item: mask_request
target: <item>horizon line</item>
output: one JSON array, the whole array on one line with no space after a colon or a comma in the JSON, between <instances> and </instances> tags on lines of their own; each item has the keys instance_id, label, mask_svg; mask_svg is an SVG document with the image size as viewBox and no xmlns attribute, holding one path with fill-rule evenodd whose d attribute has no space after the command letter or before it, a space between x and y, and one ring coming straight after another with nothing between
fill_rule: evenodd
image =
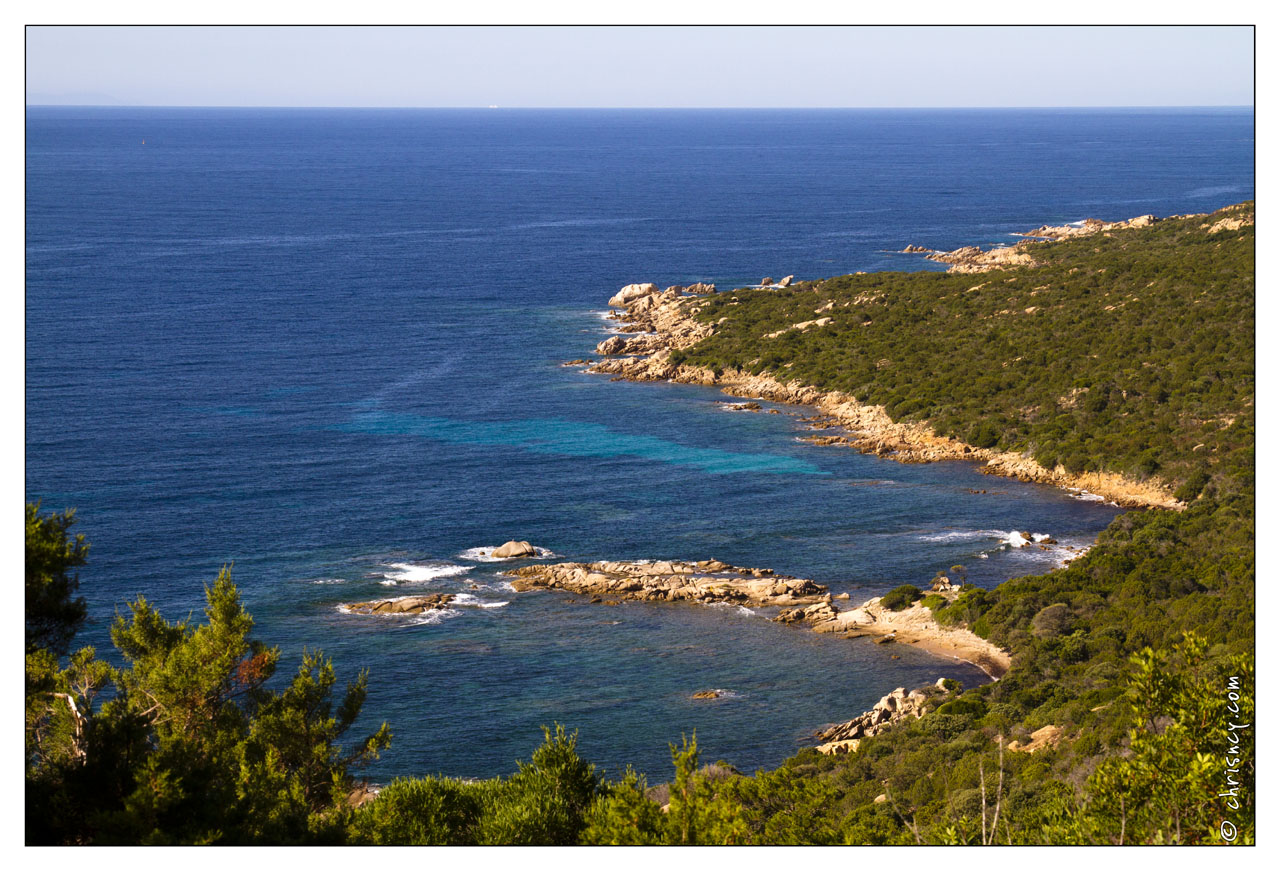
<instances>
[{"instance_id":1,"label":"horizon line","mask_svg":"<svg viewBox=\"0 0 1280 871\"><path fill-rule=\"evenodd\" d=\"M1255 104L1103 104L938 106L926 105L894 106L602 106L508 106L492 105L319 105L182 104L75 103L26 103L24 108L191 109L297 109L386 110L427 110L588 111L791 111L942 110L959 110L1098 109L1256 109Z\"/></svg>"}]
</instances>

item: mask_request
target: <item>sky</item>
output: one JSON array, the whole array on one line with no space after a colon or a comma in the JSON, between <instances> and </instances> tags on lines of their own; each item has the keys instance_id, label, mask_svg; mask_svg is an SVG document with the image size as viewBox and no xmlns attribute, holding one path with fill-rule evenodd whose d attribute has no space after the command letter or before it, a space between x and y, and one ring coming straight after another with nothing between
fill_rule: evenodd
<instances>
[{"instance_id":1,"label":"sky","mask_svg":"<svg viewBox=\"0 0 1280 871\"><path fill-rule=\"evenodd\" d=\"M1252 106L1254 101L1254 29L1248 26L1056 27L51 27L26 27L27 104L364 107L762 107Z\"/></svg>"}]
</instances>

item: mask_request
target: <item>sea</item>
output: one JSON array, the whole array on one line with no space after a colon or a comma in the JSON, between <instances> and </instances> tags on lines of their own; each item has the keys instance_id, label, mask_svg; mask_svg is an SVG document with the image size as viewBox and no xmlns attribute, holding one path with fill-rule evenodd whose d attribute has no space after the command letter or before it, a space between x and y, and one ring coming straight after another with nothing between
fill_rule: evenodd
<instances>
[{"instance_id":1,"label":"sea","mask_svg":"<svg viewBox=\"0 0 1280 871\"><path fill-rule=\"evenodd\" d=\"M342 686L367 670L368 698L350 739L390 723L393 745L365 774L376 784L401 776L487 777L513 773L557 723L577 732L579 752L613 777L632 765L658 783L671 774L670 745L695 735L704 761L723 760L745 772L774 767L813 741L814 729L858 715L891 690L953 677L970 687L987 679L974 667L912 648L816 635L751 609L625 602L611 606L548 591L514 592L501 573L527 561L493 561L486 552L509 539L532 541L549 561L713 559L814 579L856 603L908 582L925 587L940 570L983 586L1055 568L1094 540L1120 510L1093 496L983 475L974 463L909 465L800 441L807 425L792 414L728 412L715 388L615 381L568 365L612 333L605 300L628 282L713 283L725 290L791 274L802 280L860 271L943 269L901 248L1007 244L1037 225L1209 211L1254 197L1253 109L713 111L693 110L337 110L30 107L26 119L25 491L47 511L74 507L90 555L79 576L91 619L76 640L111 658L110 623L142 596L171 620L203 620L204 589L229 565L260 639L282 650L278 682L292 676L305 649L331 656ZM434 592L456 593L455 608L425 616L376 617L344 612L343 603ZM1018 546L1017 531L1051 536L1059 544Z\"/></svg>"}]
</instances>

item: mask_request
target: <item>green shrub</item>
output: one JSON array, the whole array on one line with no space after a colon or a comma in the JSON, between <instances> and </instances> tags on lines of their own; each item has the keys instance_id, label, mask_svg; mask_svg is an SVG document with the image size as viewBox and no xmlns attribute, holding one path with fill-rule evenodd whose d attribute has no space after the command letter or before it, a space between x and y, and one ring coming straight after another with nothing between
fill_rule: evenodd
<instances>
[{"instance_id":1,"label":"green shrub","mask_svg":"<svg viewBox=\"0 0 1280 871\"><path fill-rule=\"evenodd\" d=\"M1062 603L1054 603L1040 610L1031 621L1033 635L1039 638L1051 638L1066 634L1069 630L1074 620L1074 616L1069 606Z\"/></svg>"},{"instance_id":2,"label":"green shrub","mask_svg":"<svg viewBox=\"0 0 1280 871\"><path fill-rule=\"evenodd\" d=\"M1210 474L1203 469L1197 469L1174 493L1174 497L1180 501L1189 502L1197 498L1211 479Z\"/></svg>"},{"instance_id":3,"label":"green shrub","mask_svg":"<svg viewBox=\"0 0 1280 871\"><path fill-rule=\"evenodd\" d=\"M892 611L900 611L908 607L923 595L921 590L911 584L904 584L887 593L881 600L882 607Z\"/></svg>"},{"instance_id":4,"label":"green shrub","mask_svg":"<svg viewBox=\"0 0 1280 871\"><path fill-rule=\"evenodd\" d=\"M969 431L966 440L972 445L979 448L992 448L999 442L999 433L994 424L988 421L981 421L973 426Z\"/></svg>"},{"instance_id":5,"label":"green shrub","mask_svg":"<svg viewBox=\"0 0 1280 871\"><path fill-rule=\"evenodd\" d=\"M359 844L374 845L460 845L473 843L473 830L483 810L483 785L429 777L421 779L399 778L383 789L375 800L358 811L352 823L352 840Z\"/></svg>"},{"instance_id":6,"label":"green shrub","mask_svg":"<svg viewBox=\"0 0 1280 871\"><path fill-rule=\"evenodd\" d=\"M581 759L576 752L577 732L566 735L564 727L557 724L554 734L544 728L545 743L535 751L529 763L518 763L519 771L500 785L480 822L477 841L482 844L503 845L574 845L586 824L586 816L598 796L602 780L593 765Z\"/></svg>"}]
</instances>

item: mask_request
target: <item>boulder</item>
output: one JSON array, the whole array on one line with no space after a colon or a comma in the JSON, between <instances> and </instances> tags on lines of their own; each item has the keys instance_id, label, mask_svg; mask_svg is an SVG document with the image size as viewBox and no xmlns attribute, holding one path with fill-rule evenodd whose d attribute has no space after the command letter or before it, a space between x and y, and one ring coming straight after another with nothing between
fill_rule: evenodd
<instances>
[{"instance_id":1,"label":"boulder","mask_svg":"<svg viewBox=\"0 0 1280 871\"><path fill-rule=\"evenodd\" d=\"M772 286L775 280L771 277L765 277L761 279L760 285L765 286Z\"/></svg>"},{"instance_id":2,"label":"boulder","mask_svg":"<svg viewBox=\"0 0 1280 871\"><path fill-rule=\"evenodd\" d=\"M625 286L607 302L611 306L622 307L636 299L659 292L657 285L652 283L633 283Z\"/></svg>"},{"instance_id":3,"label":"boulder","mask_svg":"<svg viewBox=\"0 0 1280 871\"><path fill-rule=\"evenodd\" d=\"M627 345L627 341L623 336L615 335L599 343L596 349L599 354L609 356L621 354L625 351Z\"/></svg>"},{"instance_id":4,"label":"boulder","mask_svg":"<svg viewBox=\"0 0 1280 871\"><path fill-rule=\"evenodd\" d=\"M789 287L793 283L794 279L794 275L786 275L778 284L779 287L784 288Z\"/></svg>"},{"instance_id":5,"label":"boulder","mask_svg":"<svg viewBox=\"0 0 1280 871\"><path fill-rule=\"evenodd\" d=\"M512 540L505 543L492 551L491 556L495 558L513 558L537 555L537 549L527 541L518 541Z\"/></svg>"}]
</instances>

